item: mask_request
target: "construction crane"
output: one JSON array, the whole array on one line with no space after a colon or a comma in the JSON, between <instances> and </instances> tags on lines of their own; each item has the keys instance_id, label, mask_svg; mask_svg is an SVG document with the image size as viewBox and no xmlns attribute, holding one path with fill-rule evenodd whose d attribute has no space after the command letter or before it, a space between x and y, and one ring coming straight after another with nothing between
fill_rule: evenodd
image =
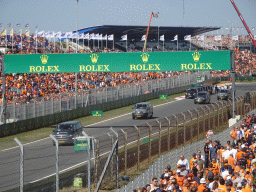
<instances>
[{"instance_id":1,"label":"construction crane","mask_svg":"<svg viewBox=\"0 0 256 192\"><path fill-rule=\"evenodd\" d=\"M153 14L155 13L151 12L150 18L148 26L146 35L144 45L143 52L145 52L146 48L147 40L150 26L152 17L156 17L157 18L159 13Z\"/></svg>"},{"instance_id":2,"label":"construction crane","mask_svg":"<svg viewBox=\"0 0 256 192\"><path fill-rule=\"evenodd\" d=\"M250 30L245 21L243 17L239 11L234 1L235 0L230 0L235 9L241 20L243 24L250 36L252 40L255 47L256 49L256 41L255 41L253 36Z\"/></svg>"}]
</instances>

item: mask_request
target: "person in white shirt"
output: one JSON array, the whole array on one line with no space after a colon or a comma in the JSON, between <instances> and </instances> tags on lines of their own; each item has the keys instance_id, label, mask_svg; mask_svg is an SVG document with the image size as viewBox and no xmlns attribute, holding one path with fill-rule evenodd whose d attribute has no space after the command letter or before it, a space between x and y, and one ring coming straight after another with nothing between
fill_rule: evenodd
<instances>
[{"instance_id":1,"label":"person in white shirt","mask_svg":"<svg viewBox=\"0 0 256 192\"><path fill-rule=\"evenodd\" d=\"M230 146L229 148L228 146L226 151L222 153L222 159L223 157L225 161L228 157L229 157L232 152L230 150ZM224 178L224 177L223 176L223 178Z\"/></svg>"},{"instance_id":2,"label":"person in white shirt","mask_svg":"<svg viewBox=\"0 0 256 192\"><path fill-rule=\"evenodd\" d=\"M237 149L233 148L235 147L233 145L231 150L230 151L232 155L233 153L233 156L236 160Z\"/></svg>"},{"instance_id":3,"label":"person in white shirt","mask_svg":"<svg viewBox=\"0 0 256 192\"><path fill-rule=\"evenodd\" d=\"M224 167L224 171L221 173L221 177L224 178L229 175L228 166L229 165L225 165Z\"/></svg>"},{"instance_id":4,"label":"person in white shirt","mask_svg":"<svg viewBox=\"0 0 256 192\"><path fill-rule=\"evenodd\" d=\"M190 164L189 166L188 160L184 158L184 155L182 155L181 154L180 159L177 163L177 165L185 165L187 170L189 170Z\"/></svg>"}]
</instances>

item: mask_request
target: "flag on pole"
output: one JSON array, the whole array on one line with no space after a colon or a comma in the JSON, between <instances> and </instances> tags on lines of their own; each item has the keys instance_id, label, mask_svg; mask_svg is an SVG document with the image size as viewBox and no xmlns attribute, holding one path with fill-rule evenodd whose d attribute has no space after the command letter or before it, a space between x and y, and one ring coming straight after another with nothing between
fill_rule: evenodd
<instances>
[{"instance_id":1,"label":"flag on pole","mask_svg":"<svg viewBox=\"0 0 256 192\"><path fill-rule=\"evenodd\" d=\"M10 31L10 36L13 36L13 27Z\"/></svg>"},{"instance_id":2,"label":"flag on pole","mask_svg":"<svg viewBox=\"0 0 256 192\"><path fill-rule=\"evenodd\" d=\"M2 23L0 23L0 27L2 27Z\"/></svg>"},{"instance_id":3,"label":"flag on pole","mask_svg":"<svg viewBox=\"0 0 256 192\"><path fill-rule=\"evenodd\" d=\"M178 38L178 35L175 35L174 37L174 41L175 39L177 42Z\"/></svg>"},{"instance_id":4,"label":"flag on pole","mask_svg":"<svg viewBox=\"0 0 256 192\"><path fill-rule=\"evenodd\" d=\"M34 38L37 38L38 32L38 30L36 30L34 36Z\"/></svg>"},{"instance_id":5,"label":"flag on pole","mask_svg":"<svg viewBox=\"0 0 256 192\"><path fill-rule=\"evenodd\" d=\"M108 36L108 40L113 41L114 39L114 35L113 34Z\"/></svg>"},{"instance_id":6,"label":"flag on pole","mask_svg":"<svg viewBox=\"0 0 256 192\"><path fill-rule=\"evenodd\" d=\"M241 30L245 29L243 28L245 27L241 27Z\"/></svg>"},{"instance_id":7,"label":"flag on pole","mask_svg":"<svg viewBox=\"0 0 256 192\"><path fill-rule=\"evenodd\" d=\"M84 39L84 34L82 33L80 34L79 35L79 39Z\"/></svg>"},{"instance_id":8,"label":"flag on pole","mask_svg":"<svg viewBox=\"0 0 256 192\"><path fill-rule=\"evenodd\" d=\"M21 28L18 32L20 35L21 37L22 33L22 29Z\"/></svg>"},{"instance_id":9,"label":"flag on pole","mask_svg":"<svg viewBox=\"0 0 256 192\"><path fill-rule=\"evenodd\" d=\"M106 40L108 39L108 36L106 35L101 39Z\"/></svg>"},{"instance_id":10,"label":"flag on pole","mask_svg":"<svg viewBox=\"0 0 256 192\"><path fill-rule=\"evenodd\" d=\"M238 41L238 35L234 36L232 36L232 40L237 41Z\"/></svg>"},{"instance_id":11,"label":"flag on pole","mask_svg":"<svg viewBox=\"0 0 256 192\"><path fill-rule=\"evenodd\" d=\"M95 35L93 32L91 35L90 33L90 39L94 39Z\"/></svg>"},{"instance_id":12,"label":"flag on pole","mask_svg":"<svg viewBox=\"0 0 256 192\"><path fill-rule=\"evenodd\" d=\"M65 36L67 37L65 38L72 38L72 32L66 32Z\"/></svg>"},{"instance_id":13,"label":"flag on pole","mask_svg":"<svg viewBox=\"0 0 256 192\"><path fill-rule=\"evenodd\" d=\"M60 31L56 33L55 34L56 39L57 38L61 38L61 31Z\"/></svg>"},{"instance_id":14,"label":"flag on pole","mask_svg":"<svg viewBox=\"0 0 256 192\"><path fill-rule=\"evenodd\" d=\"M39 32L36 34L40 37L45 37L45 31L44 30Z\"/></svg>"},{"instance_id":15,"label":"flag on pole","mask_svg":"<svg viewBox=\"0 0 256 192\"><path fill-rule=\"evenodd\" d=\"M204 41L204 35L200 35L196 37L198 38L197 39L200 41Z\"/></svg>"},{"instance_id":16,"label":"flag on pole","mask_svg":"<svg viewBox=\"0 0 256 192\"><path fill-rule=\"evenodd\" d=\"M145 41L146 37L146 35L143 35L141 39L141 41Z\"/></svg>"},{"instance_id":17,"label":"flag on pole","mask_svg":"<svg viewBox=\"0 0 256 192\"><path fill-rule=\"evenodd\" d=\"M49 38L49 32L51 31L49 31L44 34L45 38Z\"/></svg>"},{"instance_id":18,"label":"flag on pole","mask_svg":"<svg viewBox=\"0 0 256 192\"><path fill-rule=\"evenodd\" d=\"M122 36L121 35L121 40L124 41L128 40L127 39L127 34Z\"/></svg>"},{"instance_id":19,"label":"flag on pole","mask_svg":"<svg viewBox=\"0 0 256 192\"><path fill-rule=\"evenodd\" d=\"M16 24L17 27L20 27L20 24Z\"/></svg>"},{"instance_id":20,"label":"flag on pole","mask_svg":"<svg viewBox=\"0 0 256 192\"><path fill-rule=\"evenodd\" d=\"M217 41L221 40L221 35L217 35L216 37L215 35L215 41Z\"/></svg>"},{"instance_id":21,"label":"flag on pole","mask_svg":"<svg viewBox=\"0 0 256 192\"><path fill-rule=\"evenodd\" d=\"M88 33L84 35L84 39L90 39L90 34Z\"/></svg>"},{"instance_id":22,"label":"flag on pole","mask_svg":"<svg viewBox=\"0 0 256 192\"><path fill-rule=\"evenodd\" d=\"M95 40L99 40L100 38L100 34L99 33L95 35L94 38Z\"/></svg>"},{"instance_id":23,"label":"flag on pole","mask_svg":"<svg viewBox=\"0 0 256 192\"><path fill-rule=\"evenodd\" d=\"M185 37L184 35L184 40L190 41L191 39L191 35L186 35Z\"/></svg>"},{"instance_id":24,"label":"flag on pole","mask_svg":"<svg viewBox=\"0 0 256 192\"><path fill-rule=\"evenodd\" d=\"M73 33L72 36L72 38L78 38L78 34L77 33Z\"/></svg>"},{"instance_id":25,"label":"flag on pole","mask_svg":"<svg viewBox=\"0 0 256 192\"><path fill-rule=\"evenodd\" d=\"M99 35L99 40L102 40L102 34Z\"/></svg>"},{"instance_id":26,"label":"flag on pole","mask_svg":"<svg viewBox=\"0 0 256 192\"><path fill-rule=\"evenodd\" d=\"M30 30L28 29L26 30L25 31L24 35L28 37L29 37L29 34Z\"/></svg>"},{"instance_id":27,"label":"flag on pole","mask_svg":"<svg viewBox=\"0 0 256 192\"><path fill-rule=\"evenodd\" d=\"M9 26L7 27L11 27L11 23L6 24Z\"/></svg>"},{"instance_id":28,"label":"flag on pole","mask_svg":"<svg viewBox=\"0 0 256 192\"><path fill-rule=\"evenodd\" d=\"M160 37L160 41L165 41L164 35L163 35L161 36Z\"/></svg>"},{"instance_id":29,"label":"flag on pole","mask_svg":"<svg viewBox=\"0 0 256 192\"><path fill-rule=\"evenodd\" d=\"M54 31L50 31L49 34L49 38L54 38L55 36L55 32Z\"/></svg>"},{"instance_id":30,"label":"flag on pole","mask_svg":"<svg viewBox=\"0 0 256 192\"><path fill-rule=\"evenodd\" d=\"M29 26L29 24L26 24L25 27L28 28Z\"/></svg>"},{"instance_id":31,"label":"flag on pole","mask_svg":"<svg viewBox=\"0 0 256 192\"><path fill-rule=\"evenodd\" d=\"M5 29L7 28L3 29L2 33L1 31L1 36L6 36L7 34L7 29Z\"/></svg>"},{"instance_id":32,"label":"flag on pole","mask_svg":"<svg viewBox=\"0 0 256 192\"><path fill-rule=\"evenodd\" d=\"M256 28L252 28L253 32L255 29Z\"/></svg>"}]
</instances>

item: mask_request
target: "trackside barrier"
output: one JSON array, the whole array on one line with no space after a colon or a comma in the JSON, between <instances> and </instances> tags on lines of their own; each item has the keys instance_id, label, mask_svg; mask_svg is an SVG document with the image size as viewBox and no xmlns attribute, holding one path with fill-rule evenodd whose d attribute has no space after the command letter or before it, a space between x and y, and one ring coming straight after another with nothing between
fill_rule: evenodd
<instances>
[{"instance_id":1,"label":"trackside barrier","mask_svg":"<svg viewBox=\"0 0 256 192\"><path fill-rule=\"evenodd\" d=\"M180 76L179 80L171 81L164 81L164 82L160 80L150 85L145 85L149 89L145 89L143 86L136 88L135 86L136 94L123 96L121 93L115 91L111 92L112 96L104 99L101 94L101 100L97 100L96 97L90 96L88 100L81 105L78 103L78 108L76 109L68 108L68 110L61 111L60 109L63 104L61 99L57 101L52 100L34 103L25 104L20 106L19 107L15 105L7 107L7 114L13 115L14 110L14 116L16 116L19 110L19 114L25 115L28 118L10 123L0 125L0 137L3 137L29 131L48 126L75 119L82 117L91 115L91 111L97 110L106 111L119 108L137 103L137 102L146 101L158 98L162 94L168 95L175 94L185 91L190 85L196 82L196 74L194 74L186 78L182 81ZM217 78L208 80L205 82L216 81ZM35 112L35 107L37 106L38 110L39 111ZM145 93L146 90L150 90L150 92L146 94ZM132 93L134 90L132 86ZM31 115L32 111L35 113ZM78 102L82 98L78 99ZM57 109L56 106L60 106ZM104 92L108 94L108 92ZM93 95L96 96L97 94Z\"/></svg>"}]
</instances>

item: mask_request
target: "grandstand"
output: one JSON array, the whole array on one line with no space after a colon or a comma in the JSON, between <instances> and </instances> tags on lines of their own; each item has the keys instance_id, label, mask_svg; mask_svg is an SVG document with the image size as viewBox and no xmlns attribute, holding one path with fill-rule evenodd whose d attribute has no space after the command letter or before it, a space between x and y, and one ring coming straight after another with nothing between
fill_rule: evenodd
<instances>
[{"instance_id":1,"label":"grandstand","mask_svg":"<svg viewBox=\"0 0 256 192\"><path fill-rule=\"evenodd\" d=\"M255 74L255 64L256 58L252 51L244 46L249 44L249 37L240 37L239 49L237 43L231 41L229 35L224 35L221 41L214 41L214 35L205 35L204 41L199 41L196 37L210 31L218 30L220 28L194 27L160 27L152 26L150 30L147 46L147 51L177 51L177 41L172 40L177 33L179 39L178 46L178 51L201 50L212 50L235 49L236 67L236 72L242 75L246 75ZM13 102L14 100L28 102L33 98L42 97L50 95L75 91L74 74L6 74L7 85L6 92L7 94L6 99ZM142 35L146 33L146 26L121 26L103 25L79 29L79 33L89 33L114 34L114 49L113 46L113 41L107 41L90 40L88 45L88 40L84 39L79 41L78 51L82 53L103 52L126 52L126 41L121 40L121 35L128 34L127 47L127 52L141 52L145 43L141 39ZM47 53L74 53L76 50L76 39L70 39L67 47L66 39L62 39L61 45L57 39L55 45L52 40L42 37L35 38L34 35L27 36L23 35L21 40L20 35L14 35L13 39L9 35L0 37L0 49L6 54L24 54ZM186 73L186 72L154 72L150 73L108 73L103 75L102 73L78 73L78 91L102 87L119 86L129 83L140 82L151 79L166 78ZM229 76L229 71L212 71L212 75L217 76ZM185 41L183 36L191 34L192 38L191 41ZM165 34L165 42L158 41L158 36ZM0 55L0 65L2 62L2 58Z\"/></svg>"}]
</instances>

